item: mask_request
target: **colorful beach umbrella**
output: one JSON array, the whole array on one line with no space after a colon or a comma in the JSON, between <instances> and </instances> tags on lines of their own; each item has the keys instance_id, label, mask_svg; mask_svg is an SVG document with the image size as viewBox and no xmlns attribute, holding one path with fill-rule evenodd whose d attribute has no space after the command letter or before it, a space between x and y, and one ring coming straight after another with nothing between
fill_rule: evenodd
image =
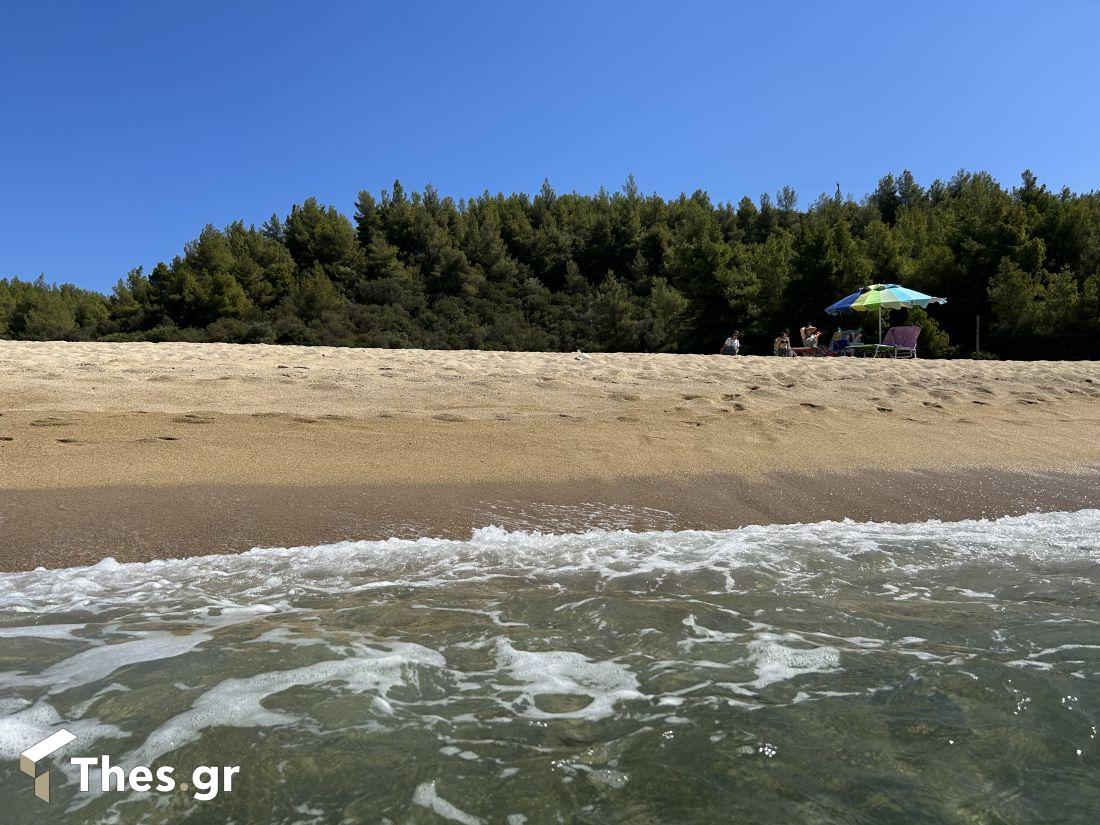
<instances>
[{"instance_id":1,"label":"colorful beach umbrella","mask_svg":"<svg viewBox=\"0 0 1100 825\"><path fill-rule=\"evenodd\" d=\"M918 307L926 307L932 303L942 304L947 302L945 298L932 296L895 284L872 284L838 301L826 309L827 313L834 315L850 311L870 311L877 310L879 315L879 340L882 341L882 309L894 309Z\"/></svg>"}]
</instances>

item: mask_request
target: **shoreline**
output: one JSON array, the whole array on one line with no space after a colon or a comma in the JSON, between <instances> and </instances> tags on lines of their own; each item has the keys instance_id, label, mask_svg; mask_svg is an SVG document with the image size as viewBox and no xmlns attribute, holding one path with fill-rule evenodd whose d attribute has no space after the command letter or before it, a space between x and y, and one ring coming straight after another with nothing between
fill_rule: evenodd
<instances>
[{"instance_id":1,"label":"shoreline","mask_svg":"<svg viewBox=\"0 0 1100 825\"><path fill-rule=\"evenodd\" d=\"M0 491L0 572L92 565L109 556L122 563L240 552L257 547L313 546L347 540L430 537L468 539L474 529L493 525L504 529L578 533L589 529L670 530L723 530L755 525L806 523L843 520L888 522L951 521L1100 507L1100 466L1071 473L988 470L874 472L862 475L832 473L813 476L785 473L755 479L742 476L656 477L544 484L270 486L206 484L165 487L97 487Z\"/></svg>"},{"instance_id":2,"label":"shoreline","mask_svg":"<svg viewBox=\"0 0 1100 825\"><path fill-rule=\"evenodd\" d=\"M478 526L574 531L596 526L642 529L726 529L745 525L842 519L892 521L950 520L1100 505L1100 363L956 361L647 354L392 350L221 344L124 344L0 341L0 570L83 565L110 555L124 562L336 541L429 535L464 539Z\"/></svg>"}]
</instances>

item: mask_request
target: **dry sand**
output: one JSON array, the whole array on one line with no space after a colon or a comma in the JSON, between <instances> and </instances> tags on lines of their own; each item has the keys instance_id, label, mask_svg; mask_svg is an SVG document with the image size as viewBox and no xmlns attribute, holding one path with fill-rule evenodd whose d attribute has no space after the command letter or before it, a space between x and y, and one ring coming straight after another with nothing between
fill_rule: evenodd
<instances>
[{"instance_id":1,"label":"dry sand","mask_svg":"<svg viewBox=\"0 0 1100 825\"><path fill-rule=\"evenodd\" d=\"M0 342L0 566L57 565L101 557L137 558L378 535L401 527L449 534L493 516L492 506L633 507L623 526L709 526L766 518L787 521L848 515L899 517L909 513L901 503L951 489L943 508L958 517L1050 507L1100 503L1095 482L1100 460L1100 364L1089 362L999 362L598 354L455 352L226 345ZM821 505L822 489L858 491L830 509ZM997 479L988 496L973 496L977 478ZM549 526L580 526L546 517Z\"/></svg>"}]
</instances>

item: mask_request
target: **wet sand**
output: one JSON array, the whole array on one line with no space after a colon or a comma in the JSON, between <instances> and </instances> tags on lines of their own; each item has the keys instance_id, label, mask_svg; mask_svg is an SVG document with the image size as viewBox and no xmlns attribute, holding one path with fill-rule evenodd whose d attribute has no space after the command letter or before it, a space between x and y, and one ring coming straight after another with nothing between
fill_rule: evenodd
<instances>
[{"instance_id":1,"label":"wet sand","mask_svg":"<svg viewBox=\"0 0 1100 825\"><path fill-rule=\"evenodd\" d=\"M747 524L844 518L879 520L950 519L1100 505L1100 365L1090 362L1015 363L605 354L441 352L185 344L96 344L0 342L0 568L87 564L105 556L133 560L351 539L425 535L464 536L481 525L572 530L595 526L647 529L723 528Z\"/></svg>"},{"instance_id":2,"label":"wet sand","mask_svg":"<svg viewBox=\"0 0 1100 825\"><path fill-rule=\"evenodd\" d=\"M736 528L744 525L838 520L911 522L930 519L953 520L1100 507L1100 470L1071 473L1026 473L999 471L933 472L921 471L802 475L786 473L760 478L727 475L633 478L598 481L533 484L352 485L292 487L269 485L186 484L175 486L84 487L0 492L0 571L93 564L107 556L123 562L245 551L258 546L306 546L351 539L416 538L422 536L465 539L477 528L492 524L506 529L575 532L591 529L667 530Z\"/></svg>"}]
</instances>

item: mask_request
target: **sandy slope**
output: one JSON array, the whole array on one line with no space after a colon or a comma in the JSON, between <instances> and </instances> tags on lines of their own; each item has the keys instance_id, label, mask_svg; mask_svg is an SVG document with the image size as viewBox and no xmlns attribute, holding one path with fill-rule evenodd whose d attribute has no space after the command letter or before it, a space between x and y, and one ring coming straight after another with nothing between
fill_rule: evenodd
<instances>
[{"instance_id":1,"label":"sandy slope","mask_svg":"<svg viewBox=\"0 0 1100 825\"><path fill-rule=\"evenodd\" d=\"M808 473L869 467L940 469L967 467L1068 469L1100 463L1100 363L1014 363L594 354L581 361L571 354L466 352L172 344L0 343L0 489L219 482L257 484L531 481L788 470Z\"/></svg>"}]
</instances>

